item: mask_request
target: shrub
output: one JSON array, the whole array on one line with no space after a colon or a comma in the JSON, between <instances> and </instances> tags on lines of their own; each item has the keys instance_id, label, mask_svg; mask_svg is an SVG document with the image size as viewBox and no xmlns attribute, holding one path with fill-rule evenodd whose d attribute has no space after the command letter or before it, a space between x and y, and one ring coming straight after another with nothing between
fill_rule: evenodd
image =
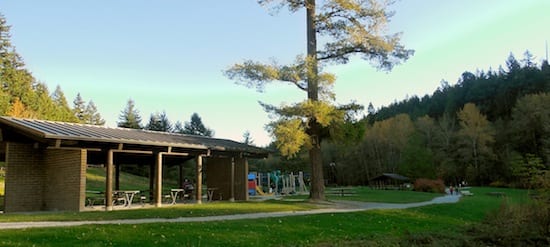
<instances>
[{"instance_id":1,"label":"shrub","mask_svg":"<svg viewBox=\"0 0 550 247\"><path fill-rule=\"evenodd\" d=\"M441 179L435 180L420 178L415 181L414 186L414 190L417 191L427 192L436 193L445 193L445 186L442 180Z\"/></svg>"},{"instance_id":2,"label":"shrub","mask_svg":"<svg viewBox=\"0 0 550 247\"><path fill-rule=\"evenodd\" d=\"M469 232L476 242L480 242L483 246L550 246L550 208L546 202L536 202L531 204L515 205L510 205L505 202L501 205L498 211L489 214L483 222L471 228Z\"/></svg>"},{"instance_id":3,"label":"shrub","mask_svg":"<svg viewBox=\"0 0 550 247\"><path fill-rule=\"evenodd\" d=\"M489 186L492 187L499 187L501 188L508 187L508 184L504 183L506 182L498 181L494 181L490 183Z\"/></svg>"}]
</instances>

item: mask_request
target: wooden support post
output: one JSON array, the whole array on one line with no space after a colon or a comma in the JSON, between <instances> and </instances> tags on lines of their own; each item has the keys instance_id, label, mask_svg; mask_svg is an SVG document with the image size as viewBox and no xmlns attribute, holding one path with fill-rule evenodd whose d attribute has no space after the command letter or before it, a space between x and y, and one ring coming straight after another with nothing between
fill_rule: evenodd
<instances>
[{"instance_id":1,"label":"wooden support post","mask_svg":"<svg viewBox=\"0 0 550 247\"><path fill-rule=\"evenodd\" d=\"M155 164L156 170L155 183L156 183L154 196L155 198L155 207L161 207L162 205L162 173L163 175L162 166L162 154L158 152L154 152L155 160Z\"/></svg>"},{"instance_id":2,"label":"wooden support post","mask_svg":"<svg viewBox=\"0 0 550 247\"><path fill-rule=\"evenodd\" d=\"M196 164L196 184L195 188L196 196L196 202L197 204L201 204L202 202L202 167L203 159L202 155L198 155L197 157Z\"/></svg>"},{"instance_id":3,"label":"wooden support post","mask_svg":"<svg viewBox=\"0 0 550 247\"><path fill-rule=\"evenodd\" d=\"M113 191L112 187L113 183L113 151L109 150L107 154L107 163L106 172L105 203L106 207L105 208L106 211L112 211L113 209L113 200L112 202L113 196Z\"/></svg>"},{"instance_id":4,"label":"wooden support post","mask_svg":"<svg viewBox=\"0 0 550 247\"><path fill-rule=\"evenodd\" d=\"M235 200L235 159L233 158L231 158L231 171L230 192L230 196L229 200L230 202L234 202Z\"/></svg>"}]
</instances>

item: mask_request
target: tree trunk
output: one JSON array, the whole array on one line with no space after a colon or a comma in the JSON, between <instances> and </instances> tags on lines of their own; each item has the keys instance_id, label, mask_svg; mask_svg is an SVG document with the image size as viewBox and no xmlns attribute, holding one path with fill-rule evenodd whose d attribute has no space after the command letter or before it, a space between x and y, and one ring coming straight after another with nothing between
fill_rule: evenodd
<instances>
[{"instance_id":1,"label":"tree trunk","mask_svg":"<svg viewBox=\"0 0 550 247\"><path fill-rule=\"evenodd\" d=\"M311 149L309 151L309 156L311 167L311 179L310 200L315 201L321 201L325 200L324 189L324 181L321 148L321 139L319 136L320 126L315 120L311 120L309 129L313 144Z\"/></svg>"},{"instance_id":2,"label":"tree trunk","mask_svg":"<svg viewBox=\"0 0 550 247\"><path fill-rule=\"evenodd\" d=\"M315 0L306 0L306 15L307 43L307 56L311 59L310 63L312 73L307 77L308 87L308 99L314 101L318 101L318 67L316 41L315 8Z\"/></svg>"},{"instance_id":3,"label":"tree trunk","mask_svg":"<svg viewBox=\"0 0 550 247\"><path fill-rule=\"evenodd\" d=\"M311 139L313 145L309 152L312 176L311 174L311 180L310 199L315 201L318 200L325 200L323 171L321 149L321 127L315 118L312 117L309 122L308 130L307 131ZM318 101L318 73L316 40L315 13L316 4L314 0L306 0L307 45L307 53L310 63L312 73L307 77L308 87L308 100Z\"/></svg>"},{"instance_id":4,"label":"tree trunk","mask_svg":"<svg viewBox=\"0 0 550 247\"><path fill-rule=\"evenodd\" d=\"M321 157L321 150L319 146L315 146L309 150L309 156L311 164L311 180L310 199L314 201L319 200L325 200L324 189L324 180L322 162Z\"/></svg>"}]
</instances>

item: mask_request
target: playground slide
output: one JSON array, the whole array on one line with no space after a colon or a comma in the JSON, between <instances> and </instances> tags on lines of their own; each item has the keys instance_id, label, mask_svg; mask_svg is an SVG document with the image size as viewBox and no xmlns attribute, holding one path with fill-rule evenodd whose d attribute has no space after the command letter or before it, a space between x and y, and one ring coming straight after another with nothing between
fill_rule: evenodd
<instances>
[{"instance_id":1,"label":"playground slide","mask_svg":"<svg viewBox=\"0 0 550 247\"><path fill-rule=\"evenodd\" d=\"M273 195L273 193L268 194L264 193L261 187L260 186L256 186L256 191L258 194L258 195L262 196L266 196Z\"/></svg>"}]
</instances>

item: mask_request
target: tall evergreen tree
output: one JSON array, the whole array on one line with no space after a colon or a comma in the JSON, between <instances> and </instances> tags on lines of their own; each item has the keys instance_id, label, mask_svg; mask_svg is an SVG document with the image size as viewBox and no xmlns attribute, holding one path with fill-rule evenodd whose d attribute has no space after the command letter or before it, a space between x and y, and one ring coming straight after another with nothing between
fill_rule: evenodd
<instances>
[{"instance_id":1,"label":"tall evergreen tree","mask_svg":"<svg viewBox=\"0 0 550 247\"><path fill-rule=\"evenodd\" d=\"M58 85L55 90L52 94L52 99L54 104L55 110L54 114L51 117L52 120L70 122L77 122L78 120L76 116L75 117L73 113L60 86Z\"/></svg>"},{"instance_id":2,"label":"tall evergreen tree","mask_svg":"<svg viewBox=\"0 0 550 247\"><path fill-rule=\"evenodd\" d=\"M119 116L119 122L117 122L117 126L119 127L126 128L141 129L141 118L139 114L139 111L136 109L134 101L130 98L127 102L126 108L123 110Z\"/></svg>"},{"instance_id":3,"label":"tall evergreen tree","mask_svg":"<svg viewBox=\"0 0 550 247\"><path fill-rule=\"evenodd\" d=\"M81 96L80 92L79 94L78 92L77 95L73 101L73 112L76 117L79 121L81 123L85 123L89 118L90 117L86 115L86 103Z\"/></svg>"},{"instance_id":4,"label":"tall evergreen tree","mask_svg":"<svg viewBox=\"0 0 550 247\"><path fill-rule=\"evenodd\" d=\"M172 127L170 122L165 112L160 113L156 112L157 113L151 114L149 122L144 129L156 131L168 132L172 131Z\"/></svg>"},{"instance_id":5,"label":"tall evergreen tree","mask_svg":"<svg viewBox=\"0 0 550 247\"><path fill-rule=\"evenodd\" d=\"M537 66L535 62L534 63L535 58L532 53L528 50L527 49L524 53L524 58L522 59L522 63L523 63L525 67L529 68L533 68Z\"/></svg>"},{"instance_id":6,"label":"tall evergreen tree","mask_svg":"<svg viewBox=\"0 0 550 247\"><path fill-rule=\"evenodd\" d=\"M177 133L183 134L185 130L184 129L183 125L181 121L176 121L172 130L172 132Z\"/></svg>"},{"instance_id":7,"label":"tall evergreen tree","mask_svg":"<svg viewBox=\"0 0 550 247\"><path fill-rule=\"evenodd\" d=\"M167 116L166 112L164 110L160 115L160 121L161 131L166 132L171 132L172 130L172 125Z\"/></svg>"},{"instance_id":8,"label":"tall evergreen tree","mask_svg":"<svg viewBox=\"0 0 550 247\"><path fill-rule=\"evenodd\" d=\"M36 98L33 105L37 115L37 118L44 119L53 120L54 118L53 116L55 112L55 106L50 95L49 91L47 87L44 83L38 83L34 86Z\"/></svg>"},{"instance_id":9,"label":"tall evergreen tree","mask_svg":"<svg viewBox=\"0 0 550 247\"><path fill-rule=\"evenodd\" d=\"M68 104L64 94L59 85L54 92L50 95L45 84L36 80L26 68L22 58L16 51L11 42L10 28L4 16L0 13L0 114L12 114L22 109L25 109L25 114L16 114L16 115L39 119L75 122L79 121Z\"/></svg>"},{"instance_id":10,"label":"tall evergreen tree","mask_svg":"<svg viewBox=\"0 0 550 247\"><path fill-rule=\"evenodd\" d=\"M272 124L270 130L275 137L277 146L284 155L291 156L296 154L304 147L308 149L312 175L310 195L311 200L325 200L321 145L323 138L327 137L327 128L343 121L344 114L333 105L334 95L332 85L335 79L334 75L321 72L322 62L347 63L350 57L357 54L370 61L379 69L390 69L396 64L408 58L413 52L401 46L399 34L384 36L380 35L391 15L386 9L388 1L372 1L336 0L320 1L319 6L315 0L259 0L259 4L266 5L276 2L281 6L287 6L292 13L304 9L306 16L307 56L298 58L294 64L285 66L280 66L276 64L267 65L251 61L246 61L242 64L236 64L226 72L228 77L260 90L268 83L275 81L290 83L307 94L307 100L289 107L281 107L265 106L266 110L278 114L281 118ZM324 49L318 50L318 35L325 42Z\"/></svg>"},{"instance_id":11,"label":"tall evergreen tree","mask_svg":"<svg viewBox=\"0 0 550 247\"><path fill-rule=\"evenodd\" d=\"M153 113L150 115L149 122L145 125L144 129L156 131L160 131L161 127L160 126L160 119L158 111L157 113Z\"/></svg>"},{"instance_id":12,"label":"tall evergreen tree","mask_svg":"<svg viewBox=\"0 0 550 247\"><path fill-rule=\"evenodd\" d=\"M0 90L0 115L6 115L6 114L10 108L10 95L2 90Z\"/></svg>"},{"instance_id":13,"label":"tall evergreen tree","mask_svg":"<svg viewBox=\"0 0 550 247\"><path fill-rule=\"evenodd\" d=\"M513 54L514 53L510 53L506 62L506 65L508 69L508 73L512 73L520 70L521 68L521 64L518 62Z\"/></svg>"},{"instance_id":14,"label":"tall evergreen tree","mask_svg":"<svg viewBox=\"0 0 550 247\"><path fill-rule=\"evenodd\" d=\"M105 124L105 120L101 117L100 113L99 113L95 104L92 100L90 100L87 105L85 111L85 115L88 116L88 117L85 123L87 124L98 125L103 125Z\"/></svg>"},{"instance_id":15,"label":"tall evergreen tree","mask_svg":"<svg viewBox=\"0 0 550 247\"><path fill-rule=\"evenodd\" d=\"M17 98L16 98L14 102L11 106L7 113L8 116L20 118L32 118L34 117L34 113L26 108L24 104Z\"/></svg>"},{"instance_id":16,"label":"tall evergreen tree","mask_svg":"<svg viewBox=\"0 0 550 247\"><path fill-rule=\"evenodd\" d=\"M87 105L79 92L73 101L73 113L80 123L96 125L105 125L105 120L101 116L97 109L97 107L91 99Z\"/></svg>"},{"instance_id":17,"label":"tall evergreen tree","mask_svg":"<svg viewBox=\"0 0 550 247\"><path fill-rule=\"evenodd\" d=\"M32 111L33 107L29 107L33 97L32 92L33 94L32 86L34 82L34 78L32 76L24 67L23 61L19 54L17 53L11 43L10 27L7 22L4 16L0 13L0 80L1 90L5 92L9 97L10 106L16 102L23 104L27 110ZM0 109L5 112L9 109Z\"/></svg>"},{"instance_id":18,"label":"tall evergreen tree","mask_svg":"<svg viewBox=\"0 0 550 247\"><path fill-rule=\"evenodd\" d=\"M185 122L183 133L183 134L198 135L202 136L213 137L214 133L214 131L204 125L201 118L200 117L197 113L193 113L191 117L190 122Z\"/></svg>"},{"instance_id":19,"label":"tall evergreen tree","mask_svg":"<svg viewBox=\"0 0 550 247\"><path fill-rule=\"evenodd\" d=\"M373 115L377 112L376 111L371 101L368 105L367 110L367 111L369 115Z\"/></svg>"},{"instance_id":20,"label":"tall evergreen tree","mask_svg":"<svg viewBox=\"0 0 550 247\"><path fill-rule=\"evenodd\" d=\"M254 140L252 139L250 131L246 130L243 135L243 143L247 144L248 145L254 145Z\"/></svg>"}]
</instances>

